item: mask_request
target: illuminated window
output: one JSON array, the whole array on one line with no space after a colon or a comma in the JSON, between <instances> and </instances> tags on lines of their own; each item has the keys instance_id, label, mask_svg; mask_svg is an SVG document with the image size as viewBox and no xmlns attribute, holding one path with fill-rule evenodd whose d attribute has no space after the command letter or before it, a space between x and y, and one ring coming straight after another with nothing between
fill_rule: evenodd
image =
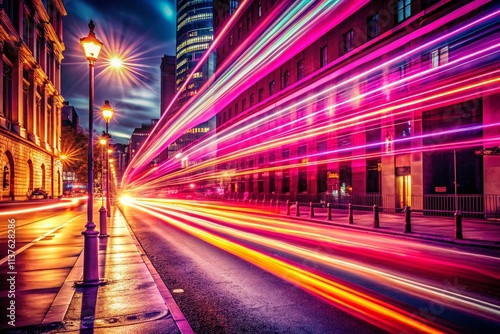
<instances>
[{"instance_id":1,"label":"illuminated window","mask_svg":"<svg viewBox=\"0 0 500 334\"><path fill-rule=\"evenodd\" d=\"M397 3L396 11L397 17L397 23L400 23L407 19L411 16L411 0L398 0Z\"/></svg>"},{"instance_id":2,"label":"illuminated window","mask_svg":"<svg viewBox=\"0 0 500 334\"><path fill-rule=\"evenodd\" d=\"M444 65L444 64L448 63L448 46L446 46L432 51L431 54L431 65L433 68Z\"/></svg>"},{"instance_id":3,"label":"illuminated window","mask_svg":"<svg viewBox=\"0 0 500 334\"><path fill-rule=\"evenodd\" d=\"M232 46L234 42L234 36L232 32L230 35L229 41L229 45Z\"/></svg>"},{"instance_id":4,"label":"illuminated window","mask_svg":"<svg viewBox=\"0 0 500 334\"><path fill-rule=\"evenodd\" d=\"M260 1L259 0L258 7L258 17L260 18L262 15L262 5Z\"/></svg>"}]
</instances>

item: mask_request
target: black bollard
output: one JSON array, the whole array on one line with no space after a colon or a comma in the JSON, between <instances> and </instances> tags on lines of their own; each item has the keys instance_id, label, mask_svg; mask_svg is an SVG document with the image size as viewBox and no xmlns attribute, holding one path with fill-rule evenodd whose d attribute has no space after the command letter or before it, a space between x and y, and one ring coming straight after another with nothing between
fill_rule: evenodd
<instances>
[{"instance_id":1,"label":"black bollard","mask_svg":"<svg viewBox=\"0 0 500 334\"><path fill-rule=\"evenodd\" d=\"M374 228L379 228L379 209L377 205L375 204L373 207L374 216L373 225Z\"/></svg>"},{"instance_id":2,"label":"black bollard","mask_svg":"<svg viewBox=\"0 0 500 334\"><path fill-rule=\"evenodd\" d=\"M348 222L349 224L353 224L354 223L353 220L353 207L351 203L349 203L348 206Z\"/></svg>"},{"instance_id":3,"label":"black bollard","mask_svg":"<svg viewBox=\"0 0 500 334\"><path fill-rule=\"evenodd\" d=\"M286 200L286 215L288 215L289 217L290 213L290 207L289 200Z\"/></svg>"},{"instance_id":4,"label":"black bollard","mask_svg":"<svg viewBox=\"0 0 500 334\"><path fill-rule=\"evenodd\" d=\"M296 201L296 217L299 217L300 215L299 207L299 203L300 202Z\"/></svg>"},{"instance_id":5,"label":"black bollard","mask_svg":"<svg viewBox=\"0 0 500 334\"><path fill-rule=\"evenodd\" d=\"M310 202L310 209L309 218L314 218L314 211L313 202Z\"/></svg>"},{"instance_id":6,"label":"black bollard","mask_svg":"<svg viewBox=\"0 0 500 334\"><path fill-rule=\"evenodd\" d=\"M463 239L462 226L462 214L458 211L456 211L454 215L455 219L455 238L458 239Z\"/></svg>"},{"instance_id":7,"label":"black bollard","mask_svg":"<svg viewBox=\"0 0 500 334\"><path fill-rule=\"evenodd\" d=\"M273 199L271 199L270 202L270 206L272 209L273 205Z\"/></svg>"},{"instance_id":8,"label":"black bollard","mask_svg":"<svg viewBox=\"0 0 500 334\"><path fill-rule=\"evenodd\" d=\"M327 203L327 220L330 221L332 220L332 214L331 207L330 203Z\"/></svg>"},{"instance_id":9,"label":"black bollard","mask_svg":"<svg viewBox=\"0 0 500 334\"><path fill-rule=\"evenodd\" d=\"M405 211L405 233L411 233L411 210L410 206L405 206L404 213Z\"/></svg>"}]
</instances>

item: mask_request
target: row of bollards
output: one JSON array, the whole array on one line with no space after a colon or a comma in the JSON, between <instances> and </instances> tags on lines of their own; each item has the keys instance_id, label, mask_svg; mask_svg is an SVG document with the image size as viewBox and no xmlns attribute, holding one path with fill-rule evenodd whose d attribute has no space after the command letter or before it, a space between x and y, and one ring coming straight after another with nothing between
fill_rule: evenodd
<instances>
[{"instance_id":1,"label":"row of bollards","mask_svg":"<svg viewBox=\"0 0 500 334\"><path fill-rule=\"evenodd\" d=\"M463 239L462 228L462 214L458 211L454 213L455 221L455 239ZM412 233L411 218L411 206L405 206L404 211L404 233ZM376 204L373 207L373 228L380 228L379 208ZM274 205L274 199L270 199L269 204L270 208L275 210L277 214L281 214L280 205L280 201L277 199ZM353 210L353 206L350 202L348 205L348 224L354 224ZM331 203L326 203L327 211L327 221L332 221L332 212ZM309 218L315 218L314 208L315 206L313 202L309 202ZM291 215L291 202L286 199L285 204L286 215ZM295 217L300 217L300 211L299 202L295 200ZM266 201L265 196L262 201L262 206L264 206ZM255 204L257 205L259 201L255 198ZM251 204L253 200L251 198L248 202Z\"/></svg>"}]
</instances>

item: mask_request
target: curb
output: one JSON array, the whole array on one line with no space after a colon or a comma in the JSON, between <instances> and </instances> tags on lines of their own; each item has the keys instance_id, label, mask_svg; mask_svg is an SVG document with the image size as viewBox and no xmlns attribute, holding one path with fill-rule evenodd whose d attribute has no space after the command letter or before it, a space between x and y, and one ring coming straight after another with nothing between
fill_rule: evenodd
<instances>
[{"instance_id":1,"label":"curb","mask_svg":"<svg viewBox=\"0 0 500 334\"><path fill-rule=\"evenodd\" d=\"M154 281L154 282L157 287L175 322L182 334L194 334L194 332L185 318L182 312L168 289L146 254L135 234L128 223L119 206L116 206L116 209L119 210L126 223L127 229L128 229L133 240Z\"/></svg>"}]
</instances>

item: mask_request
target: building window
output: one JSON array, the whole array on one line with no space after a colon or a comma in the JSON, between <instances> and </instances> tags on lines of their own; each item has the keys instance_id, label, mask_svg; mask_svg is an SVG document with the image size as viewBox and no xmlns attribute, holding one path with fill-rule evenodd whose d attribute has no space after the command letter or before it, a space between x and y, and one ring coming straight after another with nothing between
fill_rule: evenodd
<instances>
[{"instance_id":1,"label":"building window","mask_svg":"<svg viewBox=\"0 0 500 334\"><path fill-rule=\"evenodd\" d=\"M262 15L262 4L259 0L258 7L258 17L260 18Z\"/></svg>"},{"instance_id":2,"label":"building window","mask_svg":"<svg viewBox=\"0 0 500 334\"><path fill-rule=\"evenodd\" d=\"M235 117L238 113L239 109L237 108L239 108L239 104L237 102L235 105Z\"/></svg>"},{"instance_id":3,"label":"building window","mask_svg":"<svg viewBox=\"0 0 500 334\"><path fill-rule=\"evenodd\" d=\"M233 109L229 108L228 115L228 120L232 118L232 110Z\"/></svg>"},{"instance_id":4,"label":"building window","mask_svg":"<svg viewBox=\"0 0 500 334\"><path fill-rule=\"evenodd\" d=\"M396 13L397 15L397 23L400 23L407 19L411 16L411 0L398 0L397 3Z\"/></svg>"},{"instance_id":5,"label":"building window","mask_svg":"<svg viewBox=\"0 0 500 334\"><path fill-rule=\"evenodd\" d=\"M242 101L242 113L246 108L246 99L245 97Z\"/></svg>"},{"instance_id":6,"label":"building window","mask_svg":"<svg viewBox=\"0 0 500 334\"><path fill-rule=\"evenodd\" d=\"M258 102L259 102L263 101L264 97L264 89L262 88L261 87L258 91Z\"/></svg>"},{"instance_id":7,"label":"building window","mask_svg":"<svg viewBox=\"0 0 500 334\"><path fill-rule=\"evenodd\" d=\"M284 72L283 79L283 88L286 88L289 84L289 78L290 74L288 70Z\"/></svg>"},{"instance_id":8,"label":"building window","mask_svg":"<svg viewBox=\"0 0 500 334\"><path fill-rule=\"evenodd\" d=\"M269 96L273 95L275 90L275 82L274 80L270 82L269 85Z\"/></svg>"},{"instance_id":9,"label":"building window","mask_svg":"<svg viewBox=\"0 0 500 334\"><path fill-rule=\"evenodd\" d=\"M431 67L433 68L444 65L444 64L448 63L448 46L446 46L432 51L431 54Z\"/></svg>"},{"instance_id":10,"label":"building window","mask_svg":"<svg viewBox=\"0 0 500 334\"><path fill-rule=\"evenodd\" d=\"M290 171L287 169L282 171L282 193L284 193L285 194L290 192Z\"/></svg>"},{"instance_id":11,"label":"building window","mask_svg":"<svg viewBox=\"0 0 500 334\"><path fill-rule=\"evenodd\" d=\"M297 63L297 81L302 80L300 79L304 78L304 58Z\"/></svg>"},{"instance_id":12,"label":"building window","mask_svg":"<svg viewBox=\"0 0 500 334\"><path fill-rule=\"evenodd\" d=\"M344 34L343 39L344 46L343 53L345 54L353 50L354 46L353 31L352 29L346 33Z\"/></svg>"},{"instance_id":13,"label":"building window","mask_svg":"<svg viewBox=\"0 0 500 334\"><path fill-rule=\"evenodd\" d=\"M366 161L366 193L380 193L381 187L381 162L380 158L376 159L371 159Z\"/></svg>"},{"instance_id":14,"label":"building window","mask_svg":"<svg viewBox=\"0 0 500 334\"><path fill-rule=\"evenodd\" d=\"M411 123L411 119L403 119L405 120L401 120L395 124L395 138L396 140L394 149L398 150L407 149L411 147L411 143L410 139L412 135Z\"/></svg>"},{"instance_id":15,"label":"building window","mask_svg":"<svg viewBox=\"0 0 500 334\"><path fill-rule=\"evenodd\" d=\"M254 94L252 94L254 93L250 94L250 98L249 103L250 103L250 107L252 107L254 103Z\"/></svg>"},{"instance_id":16,"label":"building window","mask_svg":"<svg viewBox=\"0 0 500 334\"><path fill-rule=\"evenodd\" d=\"M323 67L327 65L328 63L328 51L327 44L320 49L320 67Z\"/></svg>"},{"instance_id":17,"label":"building window","mask_svg":"<svg viewBox=\"0 0 500 334\"><path fill-rule=\"evenodd\" d=\"M252 25L252 20L251 13L249 13L247 17L247 28L246 26L247 31L250 30L250 29Z\"/></svg>"},{"instance_id":18,"label":"building window","mask_svg":"<svg viewBox=\"0 0 500 334\"><path fill-rule=\"evenodd\" d=\"M301 193L306 193L307 191L307 171L305 167L301 167L299 168L298 177L298 192Z\"/></svg>"},{"instance_id":19,"label":"building window","mask_svg":"<svg viewBox=\"0 0 500 334\"><path fill-rule=\"evenodd\" d=\"M241 39L242 33L242 23L239 23L238 28L238 39Z\"/></svg>"},{"instance_id":20,"label":"building window","mask_svg":"<svg viewBox=\"0 0 500 334\"><path fill-rule=\"evenodd\" d=\"M234 42L234 37L233 33L231 33L229 39L229 45L232 46Z\"/></svg>"},{"instance_id":21,"label":"building window","mask_svg":"<svg viewBox=\"0 0 500 334\"><path fill-rule=\"evenodd\" d=\"M379 19L378 13L375 13L375 14L368 17L367 20L367 39L370 40L378 36L380 32Z\"/></svg>"}]
</instances>

